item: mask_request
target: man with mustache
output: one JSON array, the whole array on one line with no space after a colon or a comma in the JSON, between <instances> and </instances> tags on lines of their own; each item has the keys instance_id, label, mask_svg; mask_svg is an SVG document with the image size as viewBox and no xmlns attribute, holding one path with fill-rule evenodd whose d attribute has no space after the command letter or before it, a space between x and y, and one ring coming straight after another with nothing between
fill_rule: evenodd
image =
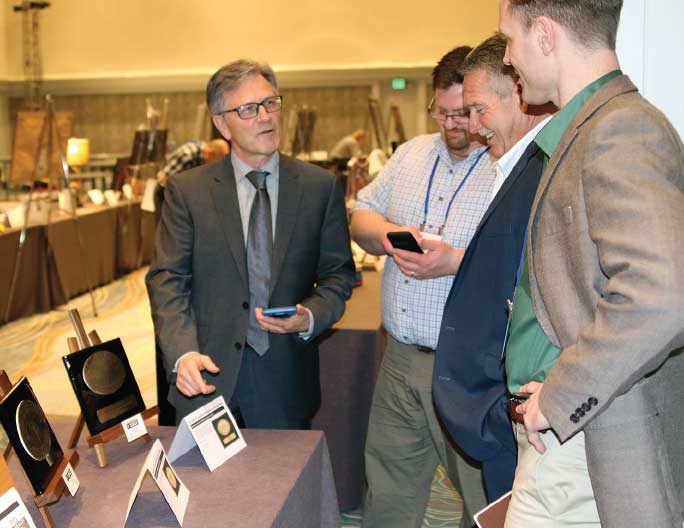
<instances>
[{"instance_id":1,"label":"man with mustache","mask_svg":"<svg viewBox=\"0 0 684 528\"><path fill-rule=\"evenodd\" d=\"M360 191L352 218L352 232L355 240L371 254L388 254L382 281L382 313L384 326L388 332L388 342L373 396L365 454L368 489L364 504L363 527L421 527L436 467L441 461L464 500L463 527L472 525L472 514L485 504L480 470L460 455L450 443L436 415L432 395L433 364L443 306L464 251L490 201L495 169L486 147L472 138L468 132L468 115L463 106L463 78L457 71L470 48L459 47L446 54L433 70L434 98L429 110L439 127L439 133L419 136L401 146L373 182ZM412 234L425 252L417 253L394 248L386 236L390 231L404 231Z\"/></svg>"},{"instance_id":2,"label":"man with mustache","mask_svg":"<svg viewBox=\"0 0 684 528\"><path fill-rule=\"evenodd\" d=\"M156 255L146 278L156 332L162 350L166 374L171 382L169 401L176 409L177 420L216 396L223 395L241 425L252 428L307 429L320 401L318 350L313 339L337 321L343 313L355 279L343 193L335 175L279 153L281 98L272 68L252 61L239 60L220 68L207 85L207 101L214 125L232 145L230 157L169 177L157 240ZM296 305L296 313L287 318L265 317L263 308Z\"/></svg>"}]
</instances>

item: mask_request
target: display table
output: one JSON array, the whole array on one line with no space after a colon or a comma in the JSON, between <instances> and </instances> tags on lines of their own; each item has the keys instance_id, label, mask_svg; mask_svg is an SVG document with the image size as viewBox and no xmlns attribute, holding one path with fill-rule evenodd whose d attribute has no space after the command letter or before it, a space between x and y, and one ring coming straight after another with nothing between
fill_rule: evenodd
<instances>
[{"instance_id":1,"label":"display table","mask_svg":"<svg viewBox=\"0 0 684 528\"><path fill-rule=\"evenodd\" d=\"M343 317L334 327L323 335L319 344L320 364L321 406L312 423L313 429L324 431L328 442L339 503L342 510L353 509L362 503L365 476L363 455L372 395L384 348L385 338L381 326L380 295L380 273L373 271L365 271L363 285L354 289ZM157 351L157 389L161 423L169 424L174 422L175 412L166 400L168 385L163 374L163 366Z\"/></svg>"},{"instance_id":2,"label":"display table","mask_svg":"<svg viewBox=\"0 0 684 528\"><path fill-rule=\"evenodd\" d=\"M321 407L313 419L312 428L324 431L328 440L340 507L345 510L359 506L362 501L365 475L363 455L372 396L384 349L385 337L381 328L380 285L381 273L366 270L363 274L363 285L354 289L343 317L323 338L320 344Z\"/></svg>"},{"instance_id":3,"label":"display table","mask_svg":"<svg viewBox=\"0 0 684 528\"><path fill-rule=\"evenodd\" d=\"M339 514L326 441L321 431L303 431L244 430L246 448L213 472L209 471L198 450L194 449L174 463L178 475L191 492L183 524L184 528L239 527L339 527ZM122 527L130 494L151 444L138 441L128 445L123 437L106 445L109 464L106 468L98 468L94 451L86 447L83 439L78 447L80 462L75 469L81 486L75 497L65 496L49 509L57 527ZM125 526L132 527L173 527L179 525L151 478L147 476ZM34 520L40 524L40 517L14 454L9 461L10 470L18 489ZM147 426L153 440L159 438L168 451L176 428ZM62 418L49 418L61 443L64 447L73 422Z\"/></svg>"},{"instance_id":4,"label":"display table","mask_svg":"<svg viewBox=\"0 0 684 528\"><path fill-rule=\"evenodd\" d=\"M89 282L93 288L110 282L117 277L134 270L151 261L153 255L155 230L154 214L141 211L139 201L125 201L116 206L92 206L78 210L78 228L84 243L86 258L82 265L75 223L71 217L60 216L48 225L35 225L28 228L20 265L20 270L10 312L10 320L50 310L87 291ZM0 318L4 317L8 301L10 285L13 274L21 229L10 229L0 235Z\"/></svg>"}]
</instances>

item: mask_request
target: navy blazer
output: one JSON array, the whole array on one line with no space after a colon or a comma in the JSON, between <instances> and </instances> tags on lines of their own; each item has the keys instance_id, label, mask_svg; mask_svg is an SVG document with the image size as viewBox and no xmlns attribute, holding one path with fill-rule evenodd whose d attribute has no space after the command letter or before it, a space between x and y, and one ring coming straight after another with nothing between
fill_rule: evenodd
<instances>
[{"instance_id":1,"label":"navy blazer","mask_svg":"<svg viewBox=\"0 0 684 528\"><path fill-rule=\"evenodd\" d=\"M507 300L512 298L532 202L542 173L543 154L533 141L525 151L490 205L466 251L446 302L435 359L433 379L433 391L437 410L444 424L457 443L470 457L482 462L499 454L502 449L515 454L516 448L507 409L505 375L502 351L508 317Z\"/></svg>"}]
</instances>

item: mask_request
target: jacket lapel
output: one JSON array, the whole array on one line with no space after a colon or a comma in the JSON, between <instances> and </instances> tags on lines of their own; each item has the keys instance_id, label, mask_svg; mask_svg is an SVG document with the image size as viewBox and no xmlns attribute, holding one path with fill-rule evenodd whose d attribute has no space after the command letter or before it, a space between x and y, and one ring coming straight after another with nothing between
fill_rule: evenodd
<instances>
[{"instance_id":1,"label":"jacket lapel","mask_svg":"<svg viewBox=\"0 0 684 528\"><path fill-rule=\"evenodd\" d=\"M532 246L536 240L534 236L536 230L538 207L548 187L555 176L559 165L568 150L574 141L582 125L590 118L603 106L615 97L628 92L637 91L637 89L627 76L623 75L608 82L592 95L570 123L559 144L549 161L547 167L542 176L531 210L531 221L528 228L530 232L528 233L530 242L528 248ZM528 264L532 270L533 264L531 259Z\"/></svg>"},{"instance_id":2,"label":"jacket lapel","mask_svg":"<svg viewBox=\"0 0 684 528\"><path fill-rule=\"evenodd\" d=\"M546 169L542 175L538 189L533 202L528 229L527 259L530 277L530 284L532 300L538 320L555 346L560 346L552 327L540 293L537 277L538 272L543 272L535 267L536 262L533 257L533 251L537 241L539 214L539 207L567 152L575 140L583 124L612 99L625 93L637 91L636 87L627 76L623 75L613 79L600 88L588 99L568 126L558 146L550 159Z\"/></svg>"},{"instance_id":3,"label":"jacket lapel","mask_svg":"<svg viewBox=\"0 0 684 528\"><path fill-rule=\"evenodd\" d=\"M489 217L496 209L498 205L519 178L526 168L531 158L535 156L539 150L539 147L532 141L527 147L507 178L504 181L501 187L490 204L482 219L481 220L477 232L484 225Z\"/></svg>"},{"instance_id":4,"label":"jacket lapel","mask_svg":"<svg viewBox=\"0 0 684 528\"><path fill-rule=\"evenodd\" d=\"M211 184L211 194L214 204L215 211L220 221L226 242L235 261L236 266L244 283L248 285L245 244L236 185L233 168L228 155L223 160L221 164L215 164L216 169Z\"/></svg>"},{"instance_id":5,"label":"jacket lapel","mask_svg":"<svg viewBox=\"0 0 684 528\"><path fill-rule=\"evenodd\" d=\"M296 223L302 191L302 184L289 157L280 154L279 166L278 205L276 220L276 229L273 252L273 258L271 270L270 291L272 292L278 280L282 268L284 257L290 244Z\"/></svg>"}]
</instances>

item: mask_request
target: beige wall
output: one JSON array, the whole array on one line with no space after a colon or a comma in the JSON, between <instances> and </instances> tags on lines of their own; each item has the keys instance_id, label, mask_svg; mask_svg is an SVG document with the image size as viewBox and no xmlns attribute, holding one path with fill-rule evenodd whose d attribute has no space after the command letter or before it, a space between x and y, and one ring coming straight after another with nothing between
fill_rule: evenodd
<instances>
[{"instance_id":1,"label":"beige wall","mask_svg":"<svg viewBox=\"0 0 684 528\"><path fill-rule=\"evenodd\" d=\"M242 55L268 61L276 69L282 90L289 90L287 104L317 106L318 117L314 140L315 148L328 149L339 137L366 123L367 95L375 85L386 117L390 99L400 105L406 133L410 137L427 129L424 97L430 71L437 59L457 44L476 44L496 29L498 0L426 0L420 3L399 0L349 0L345 2L250 0L55 0L40 15L44 79L43 92L55 95L57 109L74 110L75 132L91 138L95 152L127 152L135 125L143 119L145 95L161 101L162 94L171 98L171 137L179 143L190 138L196 101L200 101L207 78L219 66ZM12 124L22 91L22 15L12 12L12 5L20 1L0 0L0 158L9 155ZM409 88L404 92L391 92L388 81L395 75L409 78ZM186 103L193 107L180 109Z\"/></svg>"},{"instance_id":2,"label":"beige wall","mask_svg":"<svg viewBox=\"0 0 684 528\"><path fill-rule=\"evenodd\" d=\"M119 0L111 2L96 0L58 0L40 14L45 78L104 76L124 72L130 74L210 70L237 57L249 56L266 60L279 68L298 69L321 66L414 65L431 64L451 46L461 43L476 43L496 29L498 0L425 0L419 3L403 0L348 0L344 2L249 0ZM14 80L22 76L20 15L11 12L12 1L3 1L5 17L10 23L6 34L10 51L7 72Z\"/></svg>"}]
</instances>

